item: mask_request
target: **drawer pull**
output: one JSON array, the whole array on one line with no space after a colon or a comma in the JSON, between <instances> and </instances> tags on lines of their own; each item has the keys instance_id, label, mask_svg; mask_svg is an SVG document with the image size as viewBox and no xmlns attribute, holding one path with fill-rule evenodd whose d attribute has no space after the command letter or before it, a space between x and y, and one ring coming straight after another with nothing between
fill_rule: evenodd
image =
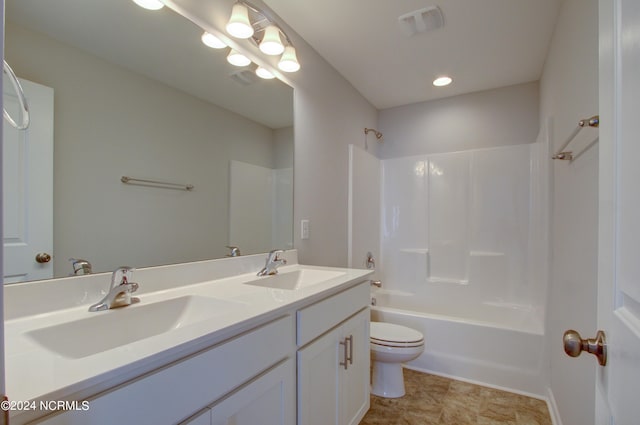
<instances>
[{"instance_id":1,"label":"drawer pull","mask_svg":"<svg viewBox=\"0 0 640 425\"><path fill-rule=\"evenodd\" d=\"M353 335L351 335L347 338L345 338L345 341L348 341L349 349L349 354L347 358L347 359L349 362L349 364L353 364Z\"/></svg>"},{"instance_id":2,"label":"drawer pull","mask_svg":"<svg viewBox=\"0 0 640 425\"><path fill-rule=\"evenodd\" d=\"M349 361L348 351L349 347L348 346L348 338L345 338L344 341L340 341L340 343L338 343L344 347L343 355L344 353L344 362L340 362L339 364L340 366L344 366L344 369L347 370L348 368L348 359Z\"/></svg>"}]
</instances>

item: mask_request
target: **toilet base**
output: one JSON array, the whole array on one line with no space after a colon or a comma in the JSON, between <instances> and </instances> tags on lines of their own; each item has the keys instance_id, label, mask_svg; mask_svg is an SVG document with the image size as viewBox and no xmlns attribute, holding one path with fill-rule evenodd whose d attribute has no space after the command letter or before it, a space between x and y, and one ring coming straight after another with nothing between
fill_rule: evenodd
<instances>
[{"instance_id":1,"label":"toilet base","mask_svg":"<svg viewBox=\"0 0 640 425\"><path fill-rule=\"evenodd\" d=\"M373 364L372 379L371 394L381 397L388 398L399 398L405 396L405 390L403 372L401 363L387 363L378 361L374 361Z\"/></svg>"}]
</instances>

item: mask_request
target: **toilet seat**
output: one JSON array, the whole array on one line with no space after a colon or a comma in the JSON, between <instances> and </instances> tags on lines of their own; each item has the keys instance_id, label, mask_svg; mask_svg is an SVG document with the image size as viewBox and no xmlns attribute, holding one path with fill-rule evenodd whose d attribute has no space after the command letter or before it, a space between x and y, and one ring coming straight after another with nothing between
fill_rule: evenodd
<instances>
[{"instance_id":1,"label":"toilet seat","mask_svg":"<svg viewBox=\"0 0 640 425\"><path fill-rule=\"evenodd\" d=\"M424 345L424 336L418 331L404 326L382 322L370 322L370 342L375 345L389 347L419 347Z\"/></svg>"}]
</instances>

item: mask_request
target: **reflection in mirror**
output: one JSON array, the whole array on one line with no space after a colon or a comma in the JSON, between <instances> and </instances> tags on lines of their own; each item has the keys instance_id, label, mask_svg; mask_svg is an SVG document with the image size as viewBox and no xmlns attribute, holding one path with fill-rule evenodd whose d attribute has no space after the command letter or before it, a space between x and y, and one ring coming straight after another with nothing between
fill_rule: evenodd
<instances>
[{"instance_id":1,"label":"reflection in mirror","mask_svg":"<svg viewBox=\"0 0 640 425\"><path fill-rule=\"evenodd\" d=\"M24 135L4 130L3 159L4 185L5 283L72 275L75 268L69 258L88 260L94 272L109 271L121 265L140 267L224 257L230 253L228 246L238 246L242 255L292 247L293 123L292 89L278 80L257 79L252 68L236 68L225 62L226 50L209 49L201 41L202 29L167 8L152 12L139 7L130 0L6 0L5 58L27 87L33 126ZM193 185L190 191L123 184L121 176ZM34 260L37 253L52 253L52 261L39 263ZM33 167L29 154L54 166ZM13 93L2 93L5 104L12 108ZM48 198L53 200L52 213L42 216ZM35 235L52 235L52 241L34 242ZM47 158L46 138L54 148ZM44 208L33 203L44 198Z\"/></svg>"}]
</instances>

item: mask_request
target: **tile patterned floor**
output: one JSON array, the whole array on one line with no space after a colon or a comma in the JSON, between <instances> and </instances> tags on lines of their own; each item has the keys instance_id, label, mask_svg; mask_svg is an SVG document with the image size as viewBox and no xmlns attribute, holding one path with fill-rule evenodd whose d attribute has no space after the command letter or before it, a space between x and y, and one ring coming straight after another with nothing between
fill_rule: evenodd
<instances>
[{"instance_id":1,"label":"tile patterned floor","mask_svg":"<svg viewBox=\"0 0 640 425\"><path fill-rule=\"evenodd\" d=\"M520 395L405 369L404 371L406 394L403 398L389 400L371 395L371 408L359 425L552 425L547 406L543 401Z\"/></svg>"}]
</instances>

